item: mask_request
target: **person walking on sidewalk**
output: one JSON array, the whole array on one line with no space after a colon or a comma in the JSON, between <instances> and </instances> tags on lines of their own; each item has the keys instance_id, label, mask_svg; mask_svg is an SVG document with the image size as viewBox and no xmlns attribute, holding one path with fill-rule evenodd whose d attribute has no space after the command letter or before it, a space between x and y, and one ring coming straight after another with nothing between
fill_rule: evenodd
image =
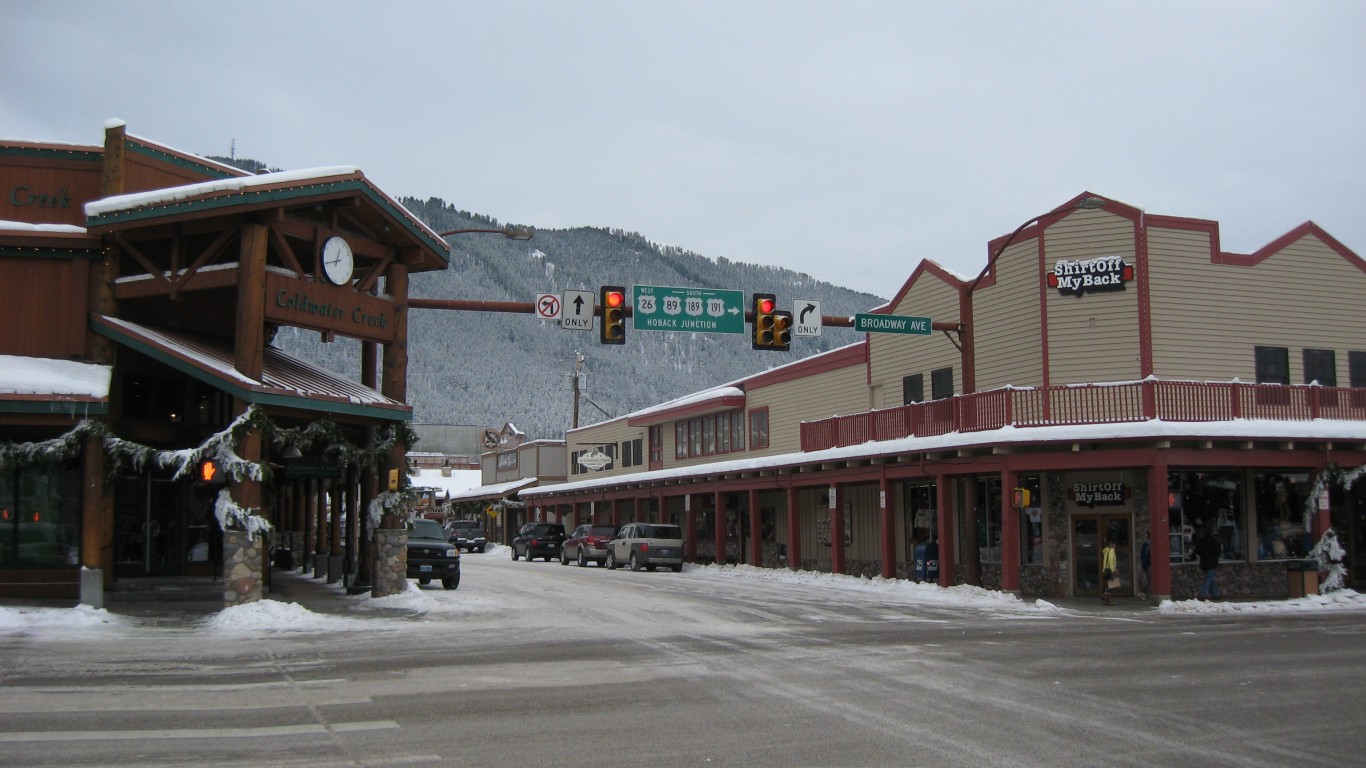
<instances>
[{"instance_id":1,"label":"person walking on sidewalk","mask_svg":"<svg viewBox=\"0 0 1366 768\"><path fill-rule=\"evenodd\" d=\"M1197 600L1213 600L1220 598L1220 592L1216 580L1216 573L1222 553L1219 540L1206 528L1201 527L1194 549L1199 561L1199 566L1205 576L1197 595Z\"/></svg>"},{"instance_id":2,"label":"person walking on sidewalk","mask_svg":"<svg viewBox=\"0 0 1366 768\"><path fill-rule=\"evenodd\" d=\"M1113 605L1111 597L1111 590L1119 586L1119 581L1117 567L1117 558L1114 539L1106 538L1102 555L1102 600L1105 605Z\"/></svg>"}]
</instances>

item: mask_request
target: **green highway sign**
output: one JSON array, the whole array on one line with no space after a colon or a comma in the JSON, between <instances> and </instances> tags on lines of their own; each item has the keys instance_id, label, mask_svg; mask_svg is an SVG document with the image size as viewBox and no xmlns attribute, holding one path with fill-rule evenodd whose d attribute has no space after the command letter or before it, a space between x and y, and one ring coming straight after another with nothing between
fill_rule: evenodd
<instances>
[{"instance_id":1,"label":"green highway sign","mask_svg":"<svg viewBox=\"0 0 1366 768\"><path fill-rule=\"evenodd\" d=\"M858 332L889 333L896 333L922 335L931 335L933 331L931 317L918 317L860 313L855 315L854 322L854 330Z\"/></svg>"},{"instance_id":2,"label":"green highway sign","mask_svg":"<svg viewBox=\"0 0 1366 768\"><path fill-rule=\"evenodd\" d=\"M649 286L632 285L632 326L633 330L745 334L744 297L743 291Z\"/></svg>"}]
</instances>

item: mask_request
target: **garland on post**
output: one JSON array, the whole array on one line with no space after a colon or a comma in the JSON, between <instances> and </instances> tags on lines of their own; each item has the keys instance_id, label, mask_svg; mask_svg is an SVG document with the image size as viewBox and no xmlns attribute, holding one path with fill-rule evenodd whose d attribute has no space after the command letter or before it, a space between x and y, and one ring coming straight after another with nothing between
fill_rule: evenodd
<instances>
[{"instance_id":1,"label":"garland on post","mask_svg":"<svg viewBox=\"0 0 1366 768\"><path fill-rule=\"evenodd\" d=\"M213 460L232 480L266 482L272 477L268 463L248 461L237 454L234 447L250 431L260 431L279 450L293 447L305 452L322 443L326 452L336 452L342 466L380 467L398 443L411 447L419 440L408 423L396 422L379 432L369 446L363 447L349 441L339 426L325 419L319 419L301 428L279 428L258 405L252 404L230 424L195 447L175 450L161 450L116 437L102 421L83 420L62 436L42 441L26 443L0 442L0 468L24 467L44 463L64 462L79 456L86 436L98 437L111 461L110 474L127 465L140 472L149 466L174 470L173 480L190 476L204 460ZM253 531L260 525L270 526L257 514L258 510L239 507L229 499L223 502L224 490L214 510L225 530L240 521L242 530ZM371 523L377 525L381 514L400 514L416 497L407 482L405 471L400 491L385 491L370 506Z\"/></svg>"}]
</instances>

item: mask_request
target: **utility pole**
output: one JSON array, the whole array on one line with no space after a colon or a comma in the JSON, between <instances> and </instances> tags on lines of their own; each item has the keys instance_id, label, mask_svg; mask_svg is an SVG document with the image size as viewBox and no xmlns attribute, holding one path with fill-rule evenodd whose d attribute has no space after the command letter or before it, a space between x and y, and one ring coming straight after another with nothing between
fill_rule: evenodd
<instances>
[{"instance_id":1,"label":"utility pole","mask_svg":"<svg viewBox=\"0 0 1366 768\"><path fill-rule=\"evenodd\" d=\"M572 376L573 409L572 416L572 429L577 429L579 425L580 399L580 372L586 358L576 350L574 372Z\"/></svg>"}]
</instances>

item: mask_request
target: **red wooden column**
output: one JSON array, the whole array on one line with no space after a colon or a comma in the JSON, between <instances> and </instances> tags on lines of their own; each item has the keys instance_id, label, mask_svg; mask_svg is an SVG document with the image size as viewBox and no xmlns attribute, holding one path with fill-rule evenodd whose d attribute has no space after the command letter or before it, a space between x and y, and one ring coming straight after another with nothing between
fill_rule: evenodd
<instances>
[{"instance_id":1,"label":"red wooden column","mask_svg":"<svg viewBox=\"0 0 1366 768\"><path fill-rule=\"evenodd\" d=\"M682 498L684 507L683 520L685 539L685 559L689 562L696 562L696 543L697 531L695 510L693 509L690 494L684 494Z\"/></svg>"},{"instance_id":2,"label":"red wooden column","mask_svg":"<svg viewBox=\"0 0 1366 768\"><path fill-rule=\"evenodd\" d=\"M748 508L750 534L749 545L749 564L757 566L763 566L763 554L762 523L759 505L759 493L757 489L751 489L748 493L749 510Z\"/></svg>"},{"instance_id":3,"label":"red wooden column","mask_svg":"<svg viewBox=\"0 0 1366 768\"><path fill-rule=\"evenodd\" d=\"M1148 468L1149 475L1148 482L1150 565L1149 599L1156 603L1171 597L1171 581L1168 486L1168 465L1159 459Z\"/></svg>"},{"instance_id":4,"label":"red wooden column","mask_svg":"<svg viewBox=\"0 0 1366 768\"><path fill-rule=\"evenodd\" d=\"M951 477L941 474L936 476L936 504L938 537L939 585L946 587L955 585L955 556L954 516L952 512L953 498L950 485Z\"/></svg>"},{"instance_id":5,"label":"red wooden column","mask_svg":"<svg viewBox=\"0 0 1366 768\"><path fill-rule=\"evenodd\" d=\"M785 492L788 529L787 551L789 568L793 570L800 570L802 565L801 551L802 547L800 511L798 501L798 492L796 487L789 484Z\"/></svg>"},{"instance_id":6,"label":"red wooden column","mask_svg":"<svg viewBox=\"0 0 1366 768\"><path fill-rule=\"evenodd\" d=\"M1000 506L1002 518L1001 567L1001 590L1018 594L1020 590L1021 550L1020 537L1020 513L1013 505L1013 492L1019 481L1018 471L1008 470L1002 474ZM991 504L991 499L983 502Z\"/></svg>"},{"instance_id":7,"label":"red wooden column","mask_svg":"<svg viewBox=\"0 0 1366 768\"><path fill-rule=\"evenodd\" d=\"M829 512L831 524L830 528L831 534L832 573L839 574L845 573L845 557L844 534L846 521L844 515L842 494L840 486L832 485L829 490L830 506Z\"/></svg>"},{"instance_id":8,"label":"red wooden column","mask_svg":"<svg viewBox=\"0 0 1366 768\"><path fill-rule=\"evenodd\" d=\"M891 488L885 473L879 479L880 546L882 563L881 572L882 578L891 579L896 578L896 530L894 517L890 501L891 495Z\"/></svg>"},{"instance_id":9,"label":"red wooden column","mask_svg":"<svg viewBox=\"0 0 1366 768\"><path fill-rule=\"evenodd\" d=\"M715 559L716 564L721 565L727 563L727 546L728 542L727 527L727 517L722 493L718 490L713 492Z\"/></svg>"}]
</instances>

